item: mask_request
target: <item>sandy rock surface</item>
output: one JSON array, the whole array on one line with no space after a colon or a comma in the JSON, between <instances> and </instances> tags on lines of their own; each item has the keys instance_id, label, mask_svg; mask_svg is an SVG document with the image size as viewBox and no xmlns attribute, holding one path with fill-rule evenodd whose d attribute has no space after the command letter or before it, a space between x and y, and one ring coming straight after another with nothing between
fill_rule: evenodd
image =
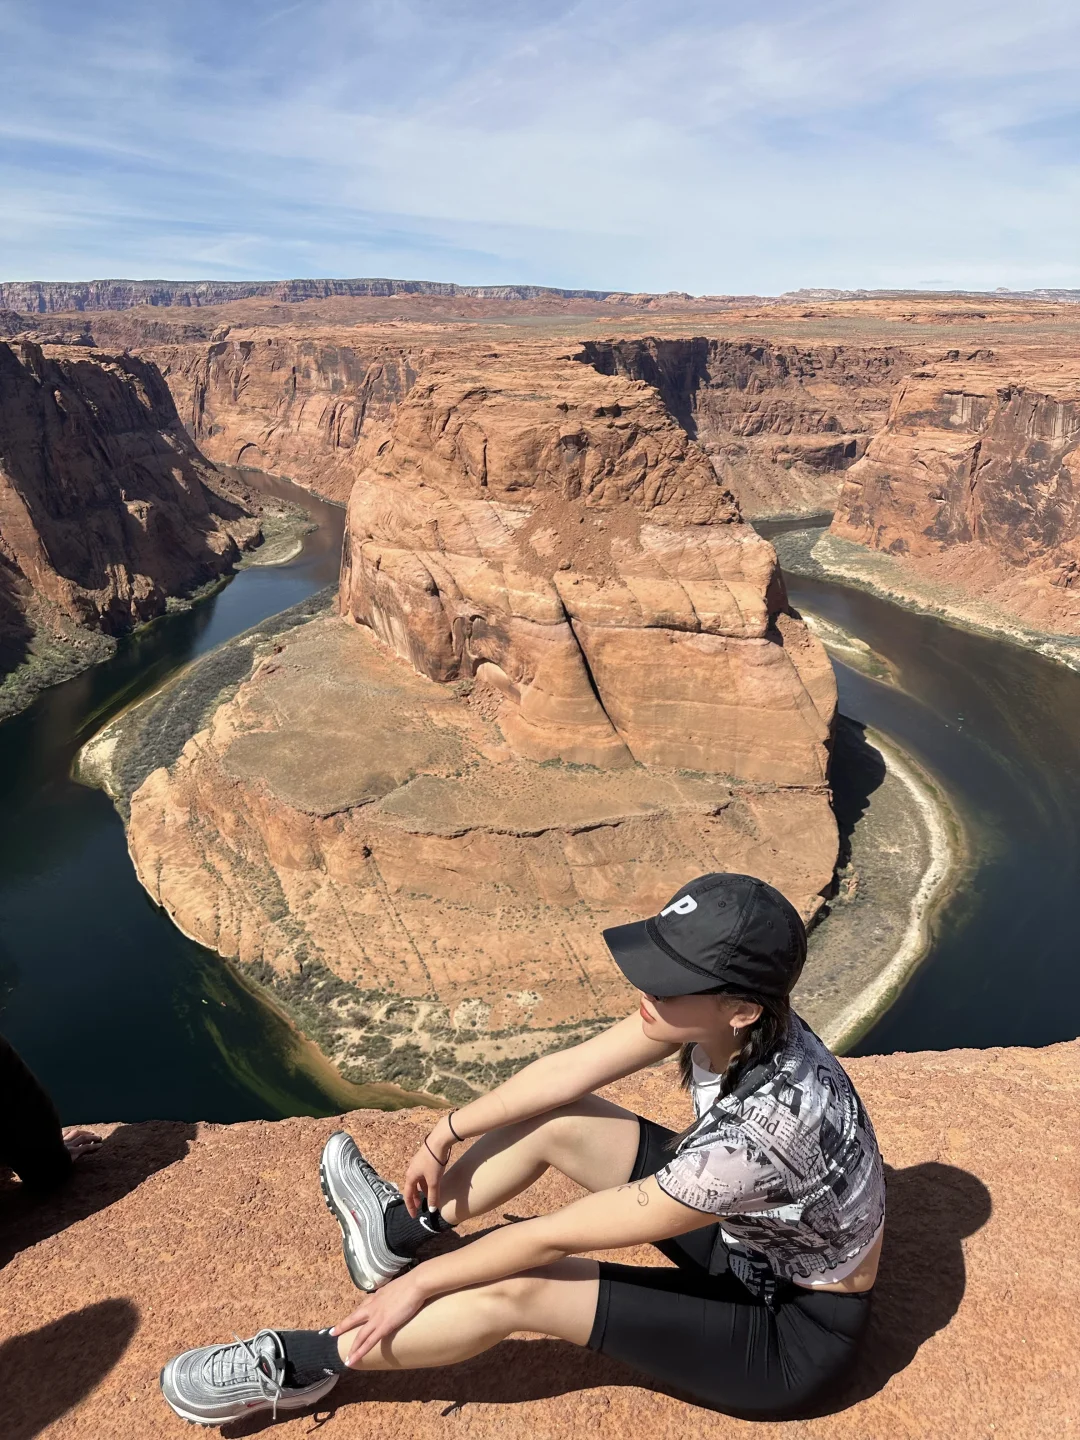
<instances>
[{"instance_id":1,"label":"sandy rock surface","mask_svg":"<svg viewBox=\"0 0 1080 1440\"><path fill-rule=\"evenodd\" d=\"M825 786L738 785L719 776L664 767L596 768L522 760L513 753L484 706L418 674L362 628L325 617L269 641L252 676L170 764L152 772L131 797L129 843L141 882L189 934L231 958L270 965L282 978L323 967L340 982L319 1001L335 1038L320 1042L353 1079L395 1079L409 1088L453 1096L447 1081L474 1081L473 1064L516 1062L570 1038L568 1030L629 1012L635 1000L600 938L602 928L654 912L689 876L721 868L758 874L778 885L809 916L832 876L838 834Z\"/></svg>"},{"instance_id":2,"label":"sandy rock surface","mask_svg":"<svg viewBox=\"0 0 1080 1440\"><path fill-rule=\"evenodd\" d=\"M268 1418L231 1426L226 1435L365 1437L630 1435L728 1437L771 1434L830 1440L981 1440L1000 1435L1035 1440L1080 1434L1080 1373L1074 1323L1078 1298L1080 1044L1045 1049L892 1056L848 1062L877 1129L890 1172L885 1248L868 1351L848 1391L817 1415L779 1425L755 1424L700 1410L639 1383L630 1371L563 1343L522 1335L465 1365L422 1373L344 1378L321 1425L310 1413L270 1428ZM320 1327L344 1316L355 1302L334 1226L317 1192L316 1163L324 1138L343 1122L379 1166L397 1176L433 1118L429 1111L361 1112L336 1120L300 1120L221 1127L161 1123L120 1127L64 1195L30 1212L14 1193L0 1194L0 1319L4 1381L0 1402L4 1439L151 1440L194 1433L167 1408L157 1391L157 1372L172 1352L271 1325ZM612 1092L624 1105L681 1124L683 1110L668 1069L623 1082ZM575 1187L551 1174L507 1209L528 1216L571 1200ZM644 1248L630 1257L634 1263L665 1263Z\"/></svg>"}]
</instances>

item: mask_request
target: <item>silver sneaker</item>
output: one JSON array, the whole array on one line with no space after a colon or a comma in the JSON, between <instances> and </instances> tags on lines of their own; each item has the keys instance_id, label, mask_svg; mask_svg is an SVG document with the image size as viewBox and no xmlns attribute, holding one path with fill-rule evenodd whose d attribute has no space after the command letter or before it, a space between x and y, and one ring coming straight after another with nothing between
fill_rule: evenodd
<instances>
[{"instance_id":1,"label":"silver sneaker","mask_svg":"<svg viewBox=\"0 0 1080 1440\"><path fill-rule=\"evenodd\" d=\"M179 1416L190 1422L205 1425L220 1425L268 1409L276 1420L279 1412L305 1408L325 1396L341 1378L335 1373L304 1387L286 1387L284 1383L284 1350L278 1334L265 1328L249 1341L192 1349L170 1360L160 1374L160 1388L165 1399Z\"/></svg>"},{"instance_id":2,"label":"silver sneaker","mask_svg":"<svg viewBox=\"0 0 1080 1440\"><path fill-rule=\"evenodd\" d=\"M352 1138L346 1132L335 1132L326 1143L320 1161L320 1184L327 1206L338 1221L342 1233L344 1257L353 1283L361 1290L372 1292L410 1267L413 1261L391 1251L385 1237L385 1213L393 1204L402 1200L399 1188L381 1177L364 1158Z\"/></svg>"}]
</instances>

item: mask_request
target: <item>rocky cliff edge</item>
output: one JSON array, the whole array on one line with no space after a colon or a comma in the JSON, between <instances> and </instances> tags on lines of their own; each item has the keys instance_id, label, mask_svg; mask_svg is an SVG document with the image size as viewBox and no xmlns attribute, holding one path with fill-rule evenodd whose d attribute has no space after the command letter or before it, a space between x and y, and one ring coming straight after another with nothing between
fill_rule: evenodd
<instances>
[{"instance_id":1,"label":"rocky cliff edge","mask_svg":"<svg viewBox=\"0 0 1080 1440\"><path fill-rule=\"evenodd\" d=\"M260 537L260 526L215 467L196 449L179 422L170 394L155 366L133 357L72 348L0 344L0 716L22 707L35 691L110 653L104 640L165 612L170 597L184 596L223 575Z\"/></svg>"},{"instance_id":2,"label":"rocky cliff edge","mask_svg":"<svg viewBox=\"0 0 1080 1440\"><path fill-rule=\"evenodd\" d=\"M446 1437L652 1436L718 1440L758 1434L835 1440L1040 1439L1080 1434L1080 1376L1075 1327L1078 1281L1080 1042L1046 1048L876 1057L846 1062L874 1119L889 1169L888 1217L875 1314L866 1354L848 1392L817 1414L780 1425L746 1423L690 1406L640 1383L629 1370L561 1342L518 1336L465 1365L419 1373L344 1378L328 1416L308 1413L273 1427L262 1419L227 1428L226 1436L324 1434L332 1440ZM120 1126L62 1196L35 1210L25 1209L14 1186L0 1193L0 1294L3 1432L7 1440L70 1436L85 1440L150 1440L191 1433L161 1401L156 1382L162 1362L178 1349L271 1325L321 1326L345 1315L355 1299L316 1181L317 1153L328 1134L344 1122L380 1168L397 1175L434 1118L428 1110L219 1126L159 1122ZM670 1067L622 1082L610 1092L622 1103L673 1123L683 1123ZM570 1201L576 1187L551 1174L510 1208L526 1216ZM665 1263L647 1247L629 1257L634 1263Z\"/></svg>"},{"instance_id":3,"label":"rocky cliff edge","mask_svg":"<svg viewBox=\"0 0 1080 1440\"><path fill-rule=\"evenodd\" d=\"M1080 636L1080 386L1074 361L1005 364L990 352L978 351L964 365L950 360L913 372L897 389L887 424L872 440L865 455L845 473L832 528L834 535L898 558L905 572L934 584L951 586L1036 631Z\"/></svg>"}]
</instances>

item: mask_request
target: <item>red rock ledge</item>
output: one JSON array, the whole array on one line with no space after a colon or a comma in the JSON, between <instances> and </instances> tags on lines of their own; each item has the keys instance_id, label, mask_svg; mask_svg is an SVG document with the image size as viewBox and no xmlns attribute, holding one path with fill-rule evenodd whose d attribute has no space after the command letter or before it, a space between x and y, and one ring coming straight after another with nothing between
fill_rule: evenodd
<instances>
[{"instance_id":1,"label":"red rock ledge","mask_svg":"<svg viewBox=\"0 0 1080 1440\"><path fill-rule=\"evenodd\" d=\"M700 1410L639 1384L627 1370L562 1343L522 1337L460 1367L412 1374L345 1378L331 1398L337 1407L317 1432L335 1440L469 1436L507 1440L586 1435L716 1439L760 1433L834 1440L1039 1439L1080 1434L1080 1362L1076 1323L1080 1286L1080 1168L1080 1042L1035 1050L968 1051L855 1060L849 1066L874 1117L891 1172L888 1225L875 1322L865 1362L842 1408L780 1426L743 1422ZM221 1127L160 1122L116 1127L108 1145L62 1198L30 1212L13 1188L0 1196L1 1432L7 1440L76 1436L91 1440L146 1440L194 1433L168 1411L157 1390L157 1372L168 1355L191 1344L252 1332L267 1323L316 1326L345 1314L354 1297L315 1179L318 1151L337 1121L299 1119ZM345 1122L380 1166L397 1174L432 1118L428 1111L354 1113ZM620 1100L670 1122L681 1120L668 1073L656 1072L614 1087ZM571 1199L571 1184L551 1176L512 1208L521 1215ZM316 1418L309 1413L276 1427L282 1439L314 1433ZM254 1419L225 1433L252 1436L268 1426ZM633 1259L658 1263L645 1249Z\"/></svg>"}]
</instances>

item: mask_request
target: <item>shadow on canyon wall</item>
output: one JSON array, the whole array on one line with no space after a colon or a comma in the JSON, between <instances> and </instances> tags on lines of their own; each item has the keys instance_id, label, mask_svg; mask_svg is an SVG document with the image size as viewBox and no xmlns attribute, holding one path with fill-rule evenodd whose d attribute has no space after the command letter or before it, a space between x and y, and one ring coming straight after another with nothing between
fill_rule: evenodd
<instances>
[{"instance_id":1,"label":"shadow on canyon wall","mask_svg":"<svg viewBox=\"0 0 1080 1440\"><path fill-rule=\"evenodd\" d=\"M181 422L172 396L157 366L134 355L88 356L74 349L48 351L28 342L14 347L0 343L0 440L4 453L3 488L12 492L4 537L5 570L14 570L14 585L39 593L77 624L116 635L163 611L167 595L186 594L232 567L241 545L251 544L255 523L235 498L218 495L220 476L197 449ZM0 591L0 613L19 600L9 578Z\"/></svg>"},{"instance_id":2,"label":"shadow on canyon wall","mask_svg":"<svg viewBox=\"0 0 1080 1440\"><path fill-rule=\"evenodd\" d=\"M23 613L25 598L21 592L18 576L11 564L0 553L0 678L17 667L26 657L33 632Z\"/></svg>"},{"instance_id":3,"label":"shadow on canyon wall","mask_svg":"<svg viewBox=\"0 0 1080 1440\"><path fill-rule=\"evenodd\" d=\"M840 714L837 720L831 759L830 777L833 793L833 806L839 833L839 850L837 868L841 869L850 862L852 837L857 825L868 809L871 797L885 780L887 771L883 756L866 740L865 725Z\"/></svg>"},{"instance_id":4,"label":"shadow on canyon wall","mask_svg":"<svg viewBox=\"0 0 1080 1440\"><path fill-rule=\"evenodd\" d=\"M989 1192L979 1179L961 1168L930 1161L898 1171L888 1168L888 1221L870 1328L856 1372L843 1387L789 1419L808 1419L834 1414L878 1393L892 1376L910 1365L921 1345L949 1323L961 1304L967 1281L961 1241L985 1225L992 1211ZM363 1402L446 1402L446 1416L472 1404L510 1404L531 1402L583 1390L615 1385L648 1387L648 1382L621 1364L563 1341L511 1339L473 1360L454 1367L415 1372L347 1374L333 1393L331 1410ZM272 1422L264 1416L226 1426L222 1433L231 1440L260 1433Z\"/></svg>"}]
</instances>

